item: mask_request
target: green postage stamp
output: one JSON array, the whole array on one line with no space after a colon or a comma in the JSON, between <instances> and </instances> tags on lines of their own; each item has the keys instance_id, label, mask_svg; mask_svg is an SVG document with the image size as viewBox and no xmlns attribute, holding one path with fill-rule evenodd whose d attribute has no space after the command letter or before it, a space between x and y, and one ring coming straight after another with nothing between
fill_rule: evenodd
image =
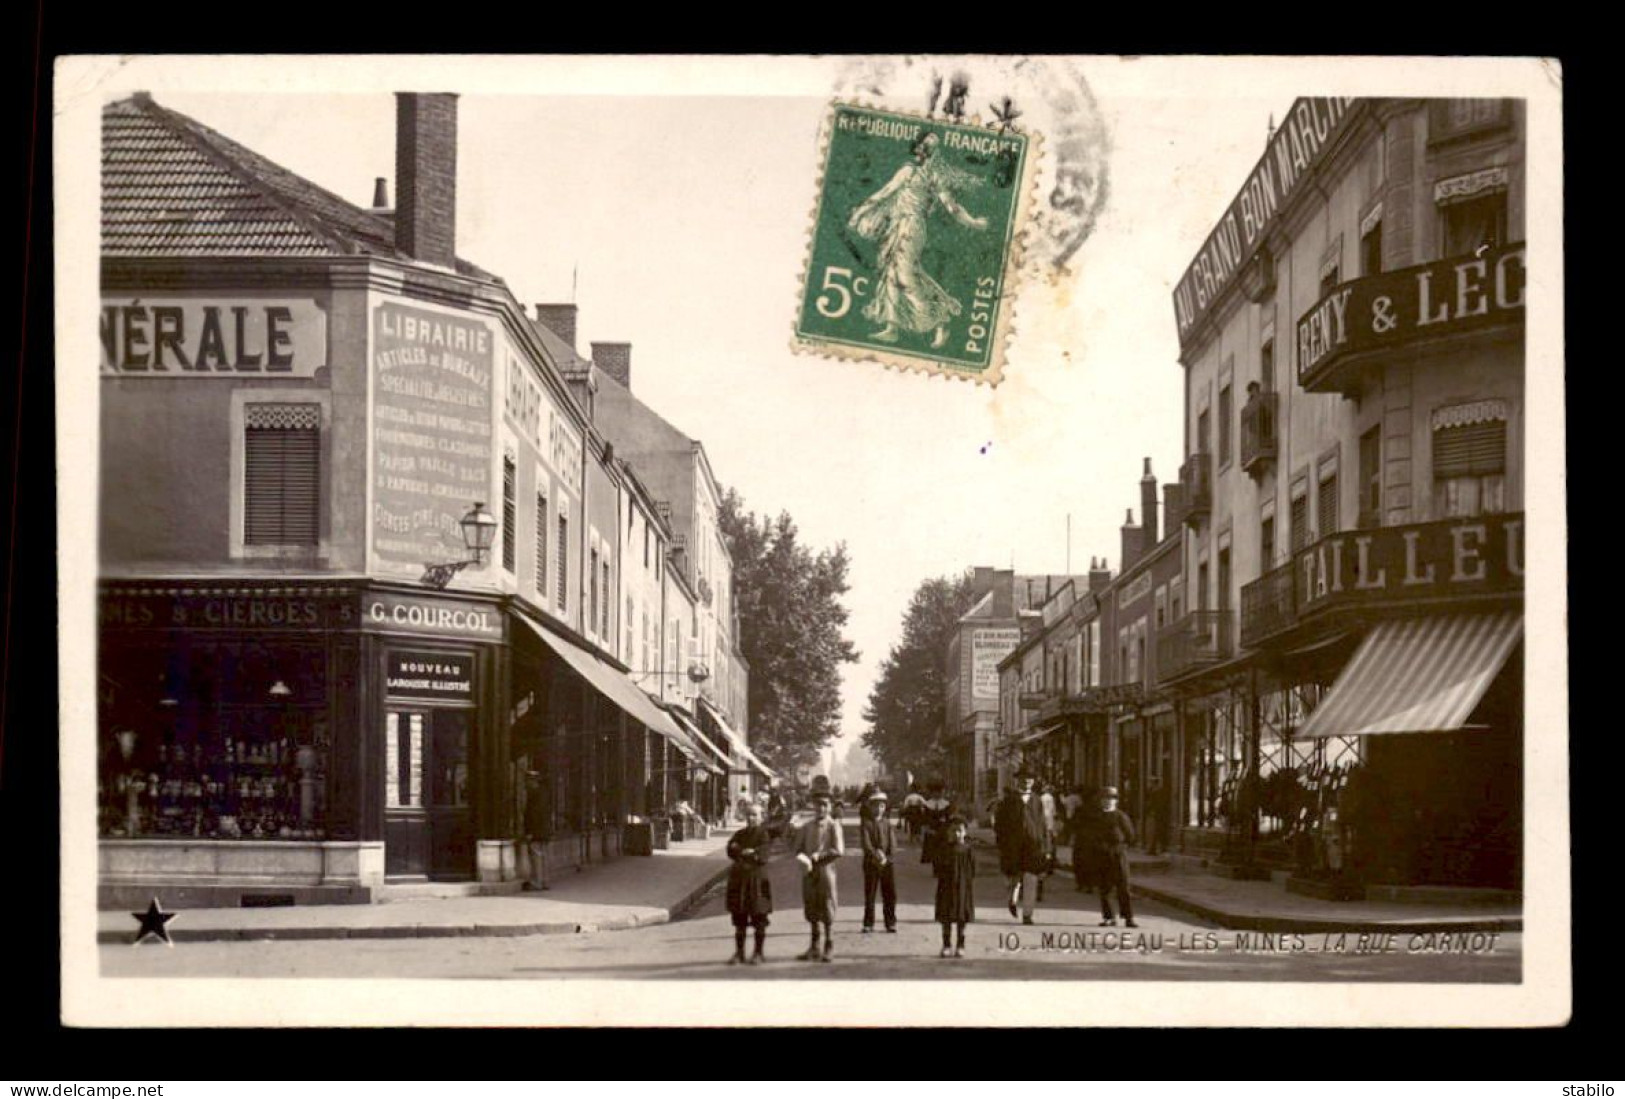
<instances>
[{"instance_id":1,"label":"green postage stamp","mask_svg":"<svg viewBox=\"0 0 1625 1099\"><path fill-rule=\"evenodd\" d=\"M1004 344L1010 332L1021 235L1030 202L1037 148L1032 136L1012 130L837 103L827 124L823 168L795 329L795 349L833 357L876 361L900 368L946 374L997 384L1004 361Z\"/></svg>"}]
</instances>

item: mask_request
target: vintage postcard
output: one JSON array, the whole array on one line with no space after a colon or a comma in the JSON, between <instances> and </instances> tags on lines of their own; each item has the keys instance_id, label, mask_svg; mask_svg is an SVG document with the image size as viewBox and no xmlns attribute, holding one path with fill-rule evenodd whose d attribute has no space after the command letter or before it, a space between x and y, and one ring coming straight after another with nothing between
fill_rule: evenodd
<instances>
[{"instance_id":1,"label":"vintage postcard","mask_svg":"<svg viewBox=\"0 0 1625 1099\"><path fill-rule=\"evenodd\" d=\"M272 57L61 59L55 82L62 691L63 1019L77 1025L1543 1026L1570 1014L1563 371L1562 70L1546 60L1043 56L306 58L290 73Z\"/></svg>"}]
</instances>

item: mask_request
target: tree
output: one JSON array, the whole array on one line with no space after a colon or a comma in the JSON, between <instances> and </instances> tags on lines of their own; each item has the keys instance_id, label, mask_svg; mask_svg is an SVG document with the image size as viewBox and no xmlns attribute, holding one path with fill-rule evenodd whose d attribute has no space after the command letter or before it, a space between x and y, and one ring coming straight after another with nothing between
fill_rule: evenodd
<instances>
[{"instance_id":1,"label":"tree","mask_svg":"<svg viewBox=\"0 0 1625 1099\"><path fill-rule=\"evenodd\" d=\"M869 725L861 740L893 775L905 771L940 776L946 770L947 750L943 735L946 718L946 677L944 663L946 648L960 619L974 604L972 578L968 572L956 578L930 578L919 585L904 616L902 638L885 660L863 715Z\"/></svg>"},{"instance_id":2,"label":"tree","mask_svg":"<svg viewBox=\"0 0 1625 1099\"><path fill-rule=\"evenodd\" d=\"M842 634L849 614L839 600L849 589L847 574L849 564L844 543L816 553L800 543L797 527L787 511L772 519L746 512L740 496L730 488L724 495L718 521L733 562L735 606L739 617L739 648L748 666L748 730L752 750L778 771L785 772L816 762L823 747L838 734L841 705L839 665L858 660L858 652Z\"/></svg>"}]
</instances>

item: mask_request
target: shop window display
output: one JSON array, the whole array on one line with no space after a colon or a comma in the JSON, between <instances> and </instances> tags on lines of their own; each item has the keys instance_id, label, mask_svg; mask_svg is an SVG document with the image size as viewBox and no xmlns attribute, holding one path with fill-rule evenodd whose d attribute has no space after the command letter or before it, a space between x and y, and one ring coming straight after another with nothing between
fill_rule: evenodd
<instances>
[{"instance_id":1,"label":"shop window display","mask_svg":"<svg viewBox=\"0 0 1625 1099\"><path fill-rule=\"evenodd\" d=\"M281 643L221 642L117 647L104 651L100 678L101 744L99 772L100 834L105 838L171 838L304 840L324 838L329 737L324 648Z\"/></svg>"}]
</instances>

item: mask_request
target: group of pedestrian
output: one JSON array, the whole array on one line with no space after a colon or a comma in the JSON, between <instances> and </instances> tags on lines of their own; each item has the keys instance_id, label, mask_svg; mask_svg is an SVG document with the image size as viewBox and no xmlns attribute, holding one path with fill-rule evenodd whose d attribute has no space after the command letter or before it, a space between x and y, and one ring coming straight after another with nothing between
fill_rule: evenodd
<instances>
[{"instance_id":1,"label":"group of pedestrian","mask_svg":"<svg viewBox=\"0 0 1625 1099\"><path fill-rule=\"evenodd\" d=\"M1016 785L999 801L994 814L1001 869L1009 888L1008 909L1013 919L1019 914L1024 924L1033 924L1036 905L1042 901L1044 881L1056 867L1055 849L1057 836L1064 834L1071 844L1073 872L1079 891L1099 890L1103 926L1115 926L1117 919L1112 903L1114 895L1127 927L1136 927L1130 895L1128 849L1137 839L1132 819L1118 807L1118 791L1110 786L1100 788L1091 800L1075 788L1061 800L1065 826L1057 827L1053 794L1038 790L1035 776L1025 771L1017 775Z\"/></svg>"},{"instance_id":2,"label":"group of pedestrian","mask_svg":"<svg viewBox=\"0 0 1625 1099\"><path fill-rule=\"evenodd\" d=\"M802 869L803 914L809 926L810 943L797 960L829 962L833 959L833 925L838 904L836 862L846 853L841 825L833 817L829 791L815 788L811 797L815 815L794 834L791 848ZM772 842L761 805L746 806L746 825L731 838L726 850L731 862L725 901L735 930L735 951L729 964L747 964L745 950L748 929L754 931L754 950L748 964L763 964L766 932L774 908L767 868ZM942 957L963 957L966 925L974 920L975 852L968 839L968 822L957 814L942 822L928 853L937 882L934 916L942 928ZM864 809L860 823L865 895L863 933L875 931L875 904L878 895L886 933L897 933L897 896L895 876L896 837L884 791L873 789L864 793Z\"/></svg>"}]
</instances>

